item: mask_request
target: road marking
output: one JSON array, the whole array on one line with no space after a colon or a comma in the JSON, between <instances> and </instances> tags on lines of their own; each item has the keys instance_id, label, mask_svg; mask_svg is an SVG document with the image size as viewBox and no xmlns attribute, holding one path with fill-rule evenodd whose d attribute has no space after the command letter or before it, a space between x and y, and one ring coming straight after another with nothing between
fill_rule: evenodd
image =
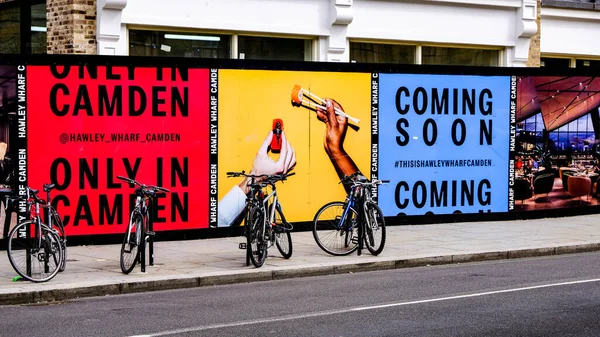
<instances>
[{"instance_id":1,"label":"road marking","mask_svg":"<svg viewBox=\"0 0 600 337\"><path fill-rule=\"evenodd\" d=\"M593 279L558 283L525 287L486 292L463 295L452 296L432 299L425 300L421 300L388 304L365 307L353 308L347 311L355 311L370 310L389 307L400 306L415 304L434 302L457 299L475 297L497 294L514 292L521 291L544 288L568 285L587 283L596 282L600 281L600 277L599 279Z\"/></svg>"},{"instance_id":2,"label":"road marking","mask_svg":"<svg viewBox=\"0 0 600 337\"><path fill-rule=\"evenodd\" d=\"M372 310L391 307L405 306L410 305L459 299L522 291L545 288L595 282L600 282L600 278L593 279L556 283L501 290L453 296L443 297L431 299L402 302L378 305L317 312L295 315L281 316L277 317L242 321L178 329L165 331L144 335L128 336L131 337L149 337L170 335L214 329L225 328L247 325L258 324L282 321L308 318L315 317L320 317L326 315L341 314L356 311Z\"/></svg>"}]
</instances>

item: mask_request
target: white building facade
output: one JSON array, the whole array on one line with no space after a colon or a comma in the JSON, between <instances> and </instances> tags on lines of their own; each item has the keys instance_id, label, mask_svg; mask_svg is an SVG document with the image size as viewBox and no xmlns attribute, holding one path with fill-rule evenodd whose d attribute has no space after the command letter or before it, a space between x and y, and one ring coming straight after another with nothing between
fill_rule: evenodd
<instances>
[{"instance_id":1,"label":"white building facade","mask_svg":"<svg viewBox=\"0 0 600 337\"><path fill-rule=\"evenodd\" d=\"M568 8L545 8L542 2L540 17L538 10L541 2L533 0L168 0L97 0L97 55L169 56L343 62L468 65L523 67L531 57L530 45L539 28L535 18L540 18L541 52L542 64L568 61L568 66L576 66L579 59L595 62L600 56L600 44L585 44L589 36L600 36L600 11Z\"/></svg>"},{"instance_id":2,"label":"white building facade","mask_svg":"<svg viewBox=\"0 0 600 337\"><path fill-rule=\"evenodd\" d=\"M600 1L587 0L573 1L562 3L558 1L547 2L554 7L541 7L541 55L542 65L552 64L556 67L587 67L600 68L600 43L596 43L600 35Z\"/></svg>"}]
</instances>

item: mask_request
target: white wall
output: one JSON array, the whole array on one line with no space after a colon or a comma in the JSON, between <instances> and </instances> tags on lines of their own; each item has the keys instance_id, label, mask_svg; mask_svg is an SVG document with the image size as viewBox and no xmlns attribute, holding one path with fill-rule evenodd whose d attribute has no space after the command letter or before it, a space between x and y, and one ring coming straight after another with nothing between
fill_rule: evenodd
<instances>
[{"instance_id":1,"label":"white wall","mask_svg":"<svg viewBox=\"0 0 600 337\"><path fill-rule=\"evenodd\" d=\"M274 32L285 34L308 35L327 35L329 26L327 20L329 12L328 1L324 0L303 0L299 1L289 0L129 0L123 12L122 22L126 24L148 25L192 28L214 30L250 31L263 33Z\"/></svg>"},{"instance_id":2,"label":"white wall","mask_svg":"<svg viewBox=\"0 0 600 337\"><path fill-rule=\"evenodd\" d=\"M127 27L140 27L221 32L226 33L249 33L303 36L317 39L319 61L349 61L349 40L356 39L374 41L380 40L428 44L441 44L476 45L505 49L514 56L505 57L509 66L521 62L528 45L530 30L523 33L524 16L521 9L526 4L535 6L535 0L98 0L98 54L128 55Z\"/></svg>"},{"instance_id":3,"label":"white wall","mask_svg":"<svg viewBox=\"0 0 600 337\"><path fill-rule=\"evenodd\" d=\"M547 8L542 7L541 14L541 53L546 55L550 54L572 56L585 56L600 57L600 44L598 40L600 37L600 13L593 11L573 10L569 9Z\"/></svg>"},{"instance_id":4,"label":"white wall","mask_svg":"<svg viewBox=\"0 0 600 337\"><path fill-rule=\"evenodd\" d=\"M520 5L520 1L514 1L505 7L476 6L452 3L427 1L416 2L394 1L362 1L354 2L354 19L348 28L348 38L368 39L375 37L380 39L437 43L466 44L473 44L493 46L515 46L515 30L516 10Z\"/></svg>"}]
</instances>

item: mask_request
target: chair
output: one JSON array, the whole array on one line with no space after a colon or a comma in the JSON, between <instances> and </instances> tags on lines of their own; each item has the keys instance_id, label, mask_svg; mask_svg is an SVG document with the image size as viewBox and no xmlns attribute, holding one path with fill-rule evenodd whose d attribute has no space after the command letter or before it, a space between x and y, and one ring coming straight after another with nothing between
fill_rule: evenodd
<instances>
[{"instance_id":1,"label":"chair","mask_svg":"<svg viewBox=\"0 0 600 337\"><path fill-rule=\"evenodd\" d=\"M521 179L517 178L516 180L515 178L514 188L515 200L521 200L524 204L524 200L532 197L533 196L533 192L531 188L530 183L525 179Z\"/></svg>"},{"instance_id":2,"label":"chair","mask_svg":"<svg viewBox=\"0 0 600 337\"><path fill-rule=\"evenodd\" d=\"M559 177L562 181L563 177L563 172L567 171L572 172L576 172L576 170L570 167L560 167L559 170Z\"/></svg>"},{"instance_id":3,"label":"chair","mask_svg":"<svg viewBox=\"0 0 600 337\"><path fill-rule=\"evenodd\" d=\"M561 179L563 184L563 188L566 192L567 191L569 190L568 185L568 178L571 176L573 176L577 173L574 171L569 170L566 170L562 171L562 177Z\"/></svg>"},{"instance_id":4,"label":"chair","mask_svg":"<svg viewBox=\"0 0 600 337\"><path fill-rule=\"evenodd\" d=\"M546 173L535 177L534 184L533 182L534 187L534 191L532 192L536 195L536 199L538 194L546 194L550 193L553 189L554 183L555 178L553 173Z\"/></svg>"},{"instance_id":5,"label":"chair","mask_svg":"<svg viewBox=\"0 0 600 337\"><path fill-rule=\"evenodd\" d=\"M591 189L592 187L591 183L591 179L586 176L568 176L568 193L574 197L578 197L581 203L581 196L588 196L588 200L591 193Z\"/></svg>"}]
</instances>

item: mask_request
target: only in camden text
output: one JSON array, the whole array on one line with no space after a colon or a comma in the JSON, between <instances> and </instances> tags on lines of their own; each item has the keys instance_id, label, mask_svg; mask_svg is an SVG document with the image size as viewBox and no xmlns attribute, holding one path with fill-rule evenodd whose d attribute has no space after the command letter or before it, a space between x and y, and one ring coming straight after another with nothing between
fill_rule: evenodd
<instances>
[{"instance_id":1,"label":"only in camden text","mask_svg":"<svg viewBox=\"0 0 600 337\"><path fill-rule=\"evenodd\" d=\"M51 183L55 183L57 192L52 201L53 206L61 209L65 226L94 225L120 225L128 221L128 216L135 205L134 187L116 178L119 174L137 180L138 173L154 167L156 185L170 189L177 187L189 187L188 157L182 158L157 158L153 160L138 158L133 159L125 158L88 159L82 158L77 161L60 158L55 159L51 166L50 177ZM157 202L154 209L156 218L155 223L188 221L189 197L187 192L173 192L157 195ZM68 193L72 196L77 195L75 199L59 193L66 190L72 191L77 188L84 193ZM90 197L84 191L99 190L99 194ZM101 170L99 161L103 161ZM116 194L112 190L120 190Z\"/></svg>"}]
</instances>

